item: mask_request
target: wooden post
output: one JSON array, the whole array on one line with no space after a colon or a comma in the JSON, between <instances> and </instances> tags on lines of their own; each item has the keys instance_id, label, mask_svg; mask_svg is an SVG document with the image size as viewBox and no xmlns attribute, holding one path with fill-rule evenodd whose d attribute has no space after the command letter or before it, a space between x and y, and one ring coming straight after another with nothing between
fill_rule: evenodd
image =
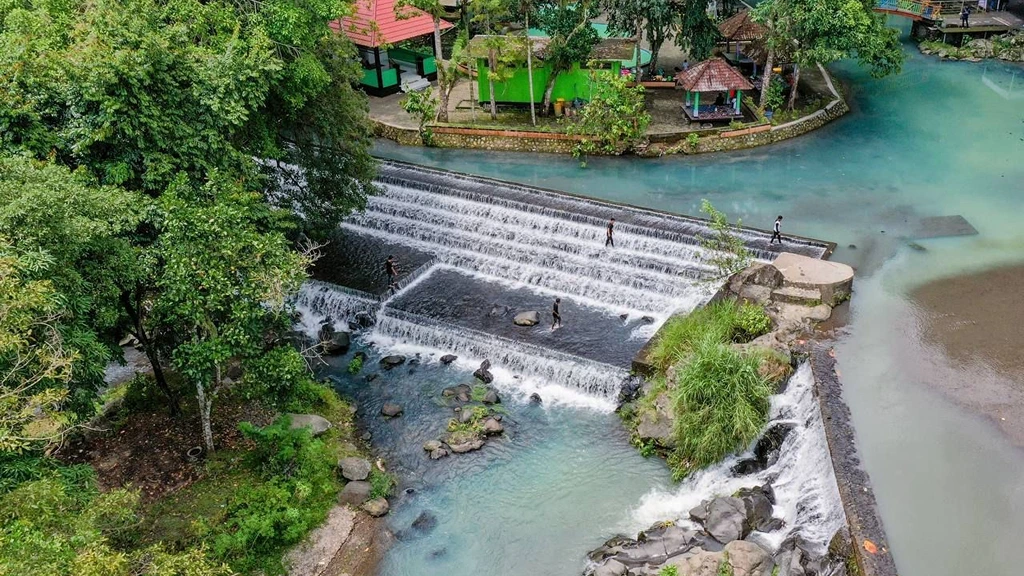
<instances>
[{"instance_id":1,"label":"wooden post","mask_svg":"<svg viewBox=\"0 0 1024 576\"><path fill-rule=\"evenodd\" d=\"M686 102L686 106L690 106L691 104L691 94L689 90L686 90L685 95Z\"/></svg>"},{"instance_id":2,"label":"wooden post","mask_svg":"<svg viewBox=\"0 0 1024 576\"><path fill-rule=\"evenodd\" d=\"M699 100L700 92L694 92L694 104L693 106L694 116L696 119L699 115Z\"/></svg>"},{"instance_id":3,"label":"wooden post","mask_svg":"<svg viewBox=\"0 0 1024 576\"><path fill-rule=\"evenodd\" d=\"M382 68L382 64L381 64L379 47L375 46L374 49L376 69L378 82L378 89L383 89Z\"/></svg>"}]
</instances>

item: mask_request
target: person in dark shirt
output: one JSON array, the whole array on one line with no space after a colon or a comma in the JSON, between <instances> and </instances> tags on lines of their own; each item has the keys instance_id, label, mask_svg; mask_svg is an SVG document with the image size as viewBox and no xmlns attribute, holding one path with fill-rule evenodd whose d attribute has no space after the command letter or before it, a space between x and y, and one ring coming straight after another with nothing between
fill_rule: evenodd
<instances>
[{"instance_id":1,"label":"person in dark shirt","mask_svg":"<svg viewBox=\"0 0 1024 576\"><path fill-rule=\"evenodd\" d=\"M561 327L561 318L559 310L560 302L560 298L556 298L553 305L552 312L553 321L552 328L553 331L556 328Z\"/></svg>"},{"instance_id":2,"label":"person in dark shirt","mask_svg":"<svg viewBox=\"0 0 1024 576\"><path fill-rule=\"evenodd\" d=\"M960 15L961 21L961 27L965 28L969 27L969 21L970 11L969 7L965 4L962 8Z\"/></svg>"},{"instance_id":3,"label":"person in dark shirt","mask_svg":"<svg viewBox=\"0 0 1024 576\"><path fill-rule=\"evenodd\" d=\"M607 247L610 246L614 248L613 231L615 220L614 218L611 218L607 225L606 242L605 246Z\"/></svg>"},{"instance_id":4,"label":"person in dark shirt","mask_svg":"<svg viewBox=\"0 0 1024 576\"><path fill-rule=\"evenodd\" d=\"M388 277L388 290L394 292L396 285L398 270L397 263L393 255L389 255L385 261L384 265L385 271Z\"/></svg>"},{"instance_id":5,"label":"person in dark shirt","mask_svg":"<svg viewBox=\"0 0 1024 576\"><path fill-rule=\"evenodd\" d=\"M777 239L780 245L782 244L782 239L781 235L780 230L781 223L783 219L783 216L779 215L774 223L773 232L771 239L769 243L771 246Z\"/></svg>"}]
</instances>

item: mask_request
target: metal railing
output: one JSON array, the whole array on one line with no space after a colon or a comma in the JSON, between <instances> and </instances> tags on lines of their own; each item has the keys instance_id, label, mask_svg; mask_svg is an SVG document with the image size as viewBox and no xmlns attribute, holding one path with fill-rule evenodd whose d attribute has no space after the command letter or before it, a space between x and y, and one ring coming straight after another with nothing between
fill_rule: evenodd
<instances>
[{"instance_id":1,"label":"metal railing","mask_svg":"<svg viewBox=\"0 0 1024 576\"><path fill-rule=\"evenodd\" d=\"M933 20L939 19L944 15L951 15L958 14L966 3L962 0L876 0L876 8L883 11L904 14L909 17Z\"/></svg>"}]
</instances>

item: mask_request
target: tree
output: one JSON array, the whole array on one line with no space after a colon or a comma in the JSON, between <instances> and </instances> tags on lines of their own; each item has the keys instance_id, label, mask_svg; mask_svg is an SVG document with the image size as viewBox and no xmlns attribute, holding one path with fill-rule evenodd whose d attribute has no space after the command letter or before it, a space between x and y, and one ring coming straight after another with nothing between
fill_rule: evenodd
<instances>
[{"instance_id":1,"label":"tree","mask_svg":"<svg viewBox=\"0 0 1024 576\"><path fill-rule=\"evenodd\" d=\"M679 31L675 38L677 44L680 48L688 51L690 57L697 61L702 61L709 58L720 35L717 27L707 13L707 2L703 0L683 0L677 5L679 12Z\"/></svg>"},{"instance_id":2,"label":"tree","mask_svg":"<svg viewBox=\"0 0 1024 576\"><path fill-rule=\"evenodd\" d=\"M865 0L768 0L757 7L758 18L774 22L780 38L788 38L792 46L792 57L796 65L789 101L789 109L794 107L802 67L828 63L856 56L861 63L869 67L873 76L879 77L898 72L901 68L904 56L899 41L898 32L885 26L884 17L873 12L873 4Z\"/></svg>"},{"instance_id":3,"label":"tree","mask_svg":"<svg viewBox=\"0 0 1024 576\"><path fill-rule=\"evenodd\" d=\"M533 0L521 0L520 5L520 11L524 17L524 26L526 33L525 48L526 52L528 83L530 113L531 115L531 124L536 127L536 112L533 73L533 52L532 41L529 33L530 29L530 15L534 12Z\"/></svg>"},{"instance_id":4,"label":"tree","mask_svg":"<svg viewBox=\"0 0 1024 576\"><path fill-rule=\"evenodd\" d=\"M594 93L589 101L567 127L567 133L584 136L573 149L574 157L594 153L617 154L631 149L644 139L651 117L646 108L643 86L628 86L626 78L619 76L599 76L599 72L591 71L591 81L595 87Z\"/></svg>"},{"instance_id":5,"label":"tree","mask_svg":"<svg viewBox=\"0 0 1024 576\"><path fill-rule=\"evenodd\" d=\"M487 73L488 77L490 104L490 112L492 120L497 118L496 96L495 84L507 82L515 73L518 65L525 59L526 37L508 35L506 36L488 36L484 42L487 53L488 65Z\"/></svg>"},{"instance_id":6,"label":"tree","mask_svg":"<svg viewBox=\"0 0 1024 576\"><path fill-rule=\"evenodd\" d=\"M749 266L752 256L742 240L736 232L742 224L738 220L735 227L729 224L726 215L714 207L708 200L704 199L701 205L701 212L707 214L712 234L702 239L701 245L708 252L704 261L715 268L715 275L708 280L715 283L729 277Z\"/></svg>"},{"instance_id":7,"label":"tree","mask_svg":"<svg viewBox=\"0 0 1024 576\"><path fill-rule=\"evenodd\" d=\"M442 122L448 122L449 97L451 89L446 90L441 86L450 84L453 89L457 78L456 65L447 65L444 57L440 26L441 19L446 13L446 9L439 0L399 0L395 5L395 13L400 20L412 17L421 12L425 13L431 17L433 24L434 32L433 36L438 75L440 102L437 111L437 119Z\"/></svg>"},{"instance_id":8,"label":"tree","mask_svg":"<svg viewBox=\"0 0 1024 576\"><path fill-rule=\"evenodd\" d=\"M161 293L154 312L160 322L173 332L172 357L174 365L185 380L195 387L200 410L204 442L208 451L214 450L211 422L212 407L216 398L230 383L225 373L230 361L247 361L267 352L266 338L289 324L285 302L287 297L299 289L309 262L305 255L294 252L281 234L267 231L275 217L254 193L249 192L222 176L216 175L202 188L192 187L182 178L175 182L161 198L162 216L158 252L165 264L158 282Z\"/></svg>"},{"instance_id":9,"label":"tree","mask_svg":"<svg viewBox=\"0 0 1024 576\"><path fill-rule=\"evenodd\" d=\"M656 71L659 52L664 42L674 38L677 18L676 8L674 0L604 0L602 6L608 17L609 33L634 36L640 41L645 33L651 50L650 71Z\"/></svg>"},{"instance_id":10,"label":"tree","mask_svg":"<svg viewBox=\"0 0 1024 576\"><path fill-rule=\"evenodd\" d=\"M545 61L551 68L550 74L544 94L542 108L545 115L550 108L552 91L558 76L563 72L570 69L574 63L580 63L588 61L591 51L598 40L598 34L589 21L596 15L595 5L589 0L570 2L566 0L552 0L539 5L539 22L542 29L550 36L546 50Z\"/></svg>"},{"instance_id":11,"label":"tree","mask_svg":"<svg viewBox=\"0 0 1024 576\"><path fill-rule=\"evenodd\" d=\"M125 329L139 333L123 305L130 279L138 275L138 255L130 240L142 223L150 202L146 197L111 186L96 186L91 184L84 170L74 173L59 165L22 158L0 159L0 233L12 239L19 250L44 254L53 264L35 272L30 278L49 281L64 310L57 326L64 339L75 344L78 353L67 406L85 417L91 410L95 392L103 383L103 373L108 361L121 355L118 342ZM172 413L177 411L176 400L162 375L155 349L143 334L136 334L157 371L158 383L168 399Z\"/></svg>"},{"instance_id":12,"label":"tree","mask_svg":"<svg viewBox=\"0 0 1024 576\"><path fill-rule=\"evenodd\" d=\"M60 408L70 393L67 386L71 380L77 352L65 343L57 324L64 313L50 281L27 278L53 266L53 260L44 253L19 253L5 236L0 236L0 452L18 452L37 447L58 437L72 420Z\"/></svg>"},{"instance_id":13,"label":"tree","mask_svg":"<svg viewBox=\"0 0 1024 576\"><path fill-rule=\"evenodd\" d=\"M282 183L265 163L270 185L266 196L281 205L297 208L311 228L333 227L339 216L361 206L372 187L373 166L365 98L351 88L357 73L353 45L342 35L333 33L327 24L343 14L344 4L334 1L308 3L298 0L259 2L123 0L68 0L64 2L11 2L0 5L0 70L18 70L19 74L0 74L0 146L10 152L27 152L41 159L52 154L56 161L72 168L85 167L98 181L158 196L180 172L199 182L214 169L250 180L259 174L253 157L301 166L301 177Z\"/></svg>"}]
</instances>

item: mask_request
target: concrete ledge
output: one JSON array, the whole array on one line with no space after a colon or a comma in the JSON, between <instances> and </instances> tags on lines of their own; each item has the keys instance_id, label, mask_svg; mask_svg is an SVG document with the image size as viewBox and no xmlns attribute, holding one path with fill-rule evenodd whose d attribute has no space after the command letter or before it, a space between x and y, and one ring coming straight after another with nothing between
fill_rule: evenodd
<instances>
[{"instance_id":1,"label":"concrete ledge","mask_svg":"<svg viewBox=\"0 0 1024 576\"><path fill-rule=\"evenodd\" d=\"M859 570L858 576L897 576L897 570L888 543L868 474L862 469L855 441L855 435L850 418L850 411L842 399L842 385L835 371L834 351L830 348L819 345L810 356L816 391L839 492L847 519L853 544L853 559Z\"/></svg>"}]
</instances>

